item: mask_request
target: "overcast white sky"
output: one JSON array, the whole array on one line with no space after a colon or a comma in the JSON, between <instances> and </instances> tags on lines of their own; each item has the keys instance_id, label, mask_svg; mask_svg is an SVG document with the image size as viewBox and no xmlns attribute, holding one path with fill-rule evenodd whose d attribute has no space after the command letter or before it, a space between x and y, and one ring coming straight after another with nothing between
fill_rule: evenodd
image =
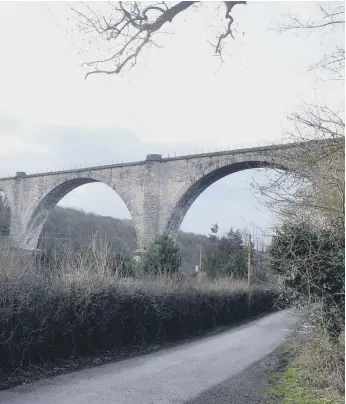
<instances>
[{"instance_id":1,"label":"overcast white sky","mask_svg":"<svg viewBox=\"0 0 346 404\"><path fill-rule=\"evenodd\" d=\"M339 83L322 81L313 74L306 72L310 64L320 59L322 54L344 38L331 35L302 37L289 33L280 34L272 29L289 11L307 15L314 11L314 2L249 2L247 6L238 6L233 10L239 31L246 34L229 41L228 50L231 56L226 56L222 66L207 41L212 40L215 27L215 4L204 4L202 8L177 17L169 27L170 35L161 35L159 40L163 48L150 50L141 57L136 67L122 76L108 76L94 75L84 81L85 70L80 65L88 55L79 52L85 48L73 28L68 7L62 3L38 3L0 2L0 52L1 56L0 93L0 176L12 175L16 171L30 172L99 163L105 164L118 160L141 160L149 153L176 153L279 141L288 123L286 115L297 110L302 100L309 102L323 101L336 106L344 98L343 89ZM262 227L267 226L270 216L252 195L248 184L254 174L259 180L265 178L254 170L230 176L216 183L203 193L190 209L183 223L183 230L207 233L212 223L218 222L223 231L230 227L245 227L251 221ZM117 217L129 217L127 210L116 194L102 184L92 184L78 188L62 200L62 204Z\"/></svg>"}]
</instances>

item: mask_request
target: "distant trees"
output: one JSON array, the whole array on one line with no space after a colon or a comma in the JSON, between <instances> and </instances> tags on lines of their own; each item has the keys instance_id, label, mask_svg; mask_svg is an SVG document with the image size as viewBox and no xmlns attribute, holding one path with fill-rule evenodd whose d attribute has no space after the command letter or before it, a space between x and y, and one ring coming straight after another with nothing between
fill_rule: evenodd
<instances>
[{"instance_id":1,"label":"distant trees","mask_svg":"<svg viewBox=\"0 0 346 404\"><path fill-rule=\"evenodd\" d=\"M169 274L171 275L177 273L181 265L182 260L181 259L180 250L176 243L167 235L158 235L155 239L150 245L143 255L142 260L142 265L144 273L153 274Z\"/></svg>"},{"instance_id":2,"label":"distant trees","mask_svg":"<svg viewBox=\"0 0 346 404\"><path fill-rule=\"evenodd\" d=\"M247 246L245 246L241 232L238 230L234 231L232 228L222 237L218 236L219 226L216 224L211 227L211 233L208 238L208 244L207 244L204 252L202 268L209 276L213 277L223 275L231 275L237 278L242 278L246 276L247 256Z\"/></svg>"},{"instance_id":3,"label":"distant trees","mask_svg":"<svg viewBox=\"0 0 346 404\"><path fill-rule=\"evenodd\" d=\"M57 207L51 213L43 230L39 243L40 252L37 256L37 265L50 271L62 265L74 263L78 266L82 261L84 266L91 267L90 262L98 263L105 268L118 275L125 276L135 276L137 270L142 270L146 273L157 273L174 274L180 271L189 275L194 274L194 269L200 259L200 249L201 239L203 244L202 263L202 270L204 275L213 278L220 276L232 276L239 279L247 276L248 244L248 238L244 231L231 229L225 234L220 237L218 224L213 225L208 236L181 232L176 243L166 235L158 236L144 253L141 262L141 268L137 268L133 260L133 254L136 244L135 234L130 221L104 217L68 208ZM266 263L264 251L260 251L252 246L252 259L255 278L259 277L264 280L264 275Z\"/></svg>"},{"instance_id":4,"label":"distant trees","mask_svg":"<svg viewBox=\"0 0 346 404\"><path fill-rule=\"evenodd\" d=\"M130 220L101 216L69 208L64 208L57 206L51 212L43 229L39 242L39 248L44 251L49 255L58 258L65 255L66 250L72 250L83 255L93 239L97 234L97 238L107 241L111 255L117 255L123 257L131 257L133 252L136 248L136 237L135 230ZM199 261L199 251L201 236L197 234L191 233L179 232L177 243L179 247L182 263L181 270L187 273L192 270Z\"/></svg>"},{"instance_id":5,"label":"distant trees","mask_svg":"<svg viewBox=\"0 0 346 404\"><path fill-rule=\"evenodd\" d=\"M202 249L202 259L201 272L206 276L210 278L225 277L230 276L237 279L243 279L247 277L249 250L247 234L245 235L239 230L230 229L227 233L222 236L218 236L219 228L218 224L214 224L211 228L209 236L201 239ZM157 274L159 273L174 274L179 271L181 264L181 256L179 246L167 235L159 235L151 244L142 257L142 268L144 272ZM264 276L264 267L266 264L264 251L257 251L254 247L253 241L251 244L251 254L253 267L256 272Z\"/></svg>"},{"instance_id":6,"label":"distant trees","mask_svg":"<svg viewBox=\"0 0 346 404\"><path fill-rule=\"evenodd\" d=\"M39 248L49 251L54 254L58 250L70 248L81 253L96 238L100 240L106 240L110 245L111 252L129 255L136 247L136 233L131 221L124 219L117 219L84 212L83 211L70 208L64 208L57 206L51 212L43 228L39 242Z\"/></svg>"}]
</instances>

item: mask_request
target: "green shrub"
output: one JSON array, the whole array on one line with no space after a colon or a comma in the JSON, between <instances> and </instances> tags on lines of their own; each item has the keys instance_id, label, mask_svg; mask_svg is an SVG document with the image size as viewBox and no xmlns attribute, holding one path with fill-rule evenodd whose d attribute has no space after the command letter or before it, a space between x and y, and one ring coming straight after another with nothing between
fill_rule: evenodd
<instances>
[{"instance_id":1,"label":"green shrub","mask_svg":"<svg viewBox=\"0 0 346 404\"><path fill-rule=\"evenodd\" d=\"M270 263L272 272L277 273L285 289L285 295L292 302L299 304L318 304L322 306L322 318L318 318L328 328L331 334L339 334L344 326L345 286L345 240L343 227L335 225L334 227L318 228L306 223L285 222L282 226L276 229L269 251L271 258Z\"/></svg>"}]
</instances>

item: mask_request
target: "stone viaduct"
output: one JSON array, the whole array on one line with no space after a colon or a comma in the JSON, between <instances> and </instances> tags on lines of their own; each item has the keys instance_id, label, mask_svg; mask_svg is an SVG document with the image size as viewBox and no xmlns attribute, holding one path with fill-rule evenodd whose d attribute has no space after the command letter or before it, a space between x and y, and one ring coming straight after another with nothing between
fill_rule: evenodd
<instances>
[{"instance_id":1,"label":"stone viaduct","mask_svg":"<svg viewBox=\"0 0 346 404\"><path fill-rule=\"evenodd\" d=\"M5 195L10 207L10 241L14 246L28 250L36 249L41 231L50 212L59 201L72 190L84 184L95 182L101 182L107 184L121 197L131 214L136 232L138 250L144 249L157 234L162 234L166 232L175 238L186 213L197 197L214 182L230 174L247 169L266 167L294 170L287 155L287 151L302 150L302 145L285 144L280 145L166 158L156 154L148 155L144 161L52 172L29 174L18 172L15 177L0 178L0 189Z\"/></svg>"}]
</instances>

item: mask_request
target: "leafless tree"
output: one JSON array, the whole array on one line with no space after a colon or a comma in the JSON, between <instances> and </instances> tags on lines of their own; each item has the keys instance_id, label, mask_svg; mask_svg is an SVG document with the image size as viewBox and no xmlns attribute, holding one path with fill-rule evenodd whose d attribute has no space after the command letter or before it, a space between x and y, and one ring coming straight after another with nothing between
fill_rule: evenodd
<instances>
[{"instance_id":1,"label":"leafless tree","mask_svg":"<svg viewBox=\"0 0 346 404\"><path fill-rule=\"evenodd\" d=\"M293 14L288 14L284 23L279 23L278 28L280 32L290 31L299 32L304 32L308 34L318 33L324 35L329 35L344 31L345 23L345 7L344 2L324 2L322 3L316 3L316 12L307 19L303 19L299 15ZM344 80L345 68L345 55L344 40L340 46L336 46L334 50L325 54L321 60L313 62L308 69L311 71L325 71L328 75L328 79Z\"/></svg>"},{"instance_id":2,"label":"leafless tree","mask_svg":"<svg viewBox=\"0 0 346 404\"><path fill-rule=\"evenodd\" d=\"M280 153L280 160L283 166L290 167L291 171L277 170L276 176L265 185L254 184L255 189L260 193L261 197L266 196L265 203L272 210L278 213L279 224L284 223L283 230L287 224L300 233L285 233L285 241L281 251L276 252L275 260L269 255L269 263L276 268L284 268L287 272L283 271L283 281L282 296L303 306L309 310L311 320L330 330L336 327L339 331L343 326L343 318L342 301L344 294L342 287L341 255L343 254L344 245L340 236L345 225L345 125L342 115L324 106L304 104L302 111L294 114L290 117L294 124L292 130L286 134L288 138L295 146ZM335 281L331 282L329 271L334 270L336 274ZM297 247L297 239L305 252L303 255ZM281 233L281 225L277 232ZM338 264L338 270L333 269ZM287 286L291 281L292 287ZM273 148L273 154L277 153Z\"/></svg>"},{"instance_id":3,"label":"leafless tree","mask_svg":"<svg viewBox=\"0 0 346 404\"><path fill-rule=\"evenodd\" d=\"M324 222L331 219L339 219L344 222L345 189L344 182L345 169L344 164L345 136L344 107L344 101L338 111L325 105L303 103L299 112L292 114L288 118L292 123L292 129L285 133L285 140L295 144L301 144L301 147L289 149L280 156L283 166L294 167L296 170L288 171L278 170L274 179L264 186L254 183L254 189L267 196L266 203L271 209L285 217L296 217L299 222L301 219ZM345 29L344 4L340 2L316 3L316 12L307 20L297 15L290 14L285 18L285 22L279 24L279 30L284 31L319 33L338 34ZM327 74L327 78L332 80L337 79L343 81L344 77L345 55L344 48L337 47L333 52L324 55L322 60L311 65L309 70L320 71L321 69Z\"/></svg>"},{"instance_id":4,"label":"leafless tree","mask_svg":"<svg viewBox=\"0 0 346 404\"><path fill-rule=\"evenodd\" d=\"M138 56L142 53L143 49L151 45L158 46L156 39L165 24L172 23L176 16L183 13L188 9L201 6L202 2L189 1L173 2L156 2L120 1L107 3L107 9L98 9L89 3L80 3L78 8L73 4L71 8L77 18L79 29L85 34L91 34L94 41L112 41L110 54L103 58L87 62L84 64L93 69L85 75L87 76L97 73L112 74L118 74L125 68L131 68L136 64ZM216 54L221 56L225 42L229 37L233 37L233 27L234 19L232 15L233 8L239 4L246 4L246 1L225 1L220 3L224 8L225 27L218 35L213 45Z\"/></svg>"},{"instance_id":5,"label":"leafless tree","mask_svg":"<svg viewBox=\"0 0 346 404\"><path fill-rule=\"evenodd\" d=\"M277 251L278 245L274 246L274 259L271 267L278 269L283 268L282 274L284 282L283 295L291 301L302 304L308 308L312 319L317 320L324 328L334 328L338 322L343 328L344 320L341 303L344 296L342 285L341 257L344 247L342 240L342 230L345 224L345 138L344 101L338 110L327 105L303 103L299 111L288 117L292 124L291 129L285 133L285 139L295 146L279 152L273 147L272 152L274 156L278 153L283 166L290 170L277 170L274 177L269 176L267 185L253 184L255 191L259 191L261 197L265 196L265 204L279 216L285 226L277 228L276 235L283 231L284 240L281 251ZM299 16L290 14L284 24L280 24L280 30L299 32L303 31L334 34L344 30L344 3L317 3L317 13L306 21ZM344 48L337 47L333 52L324 55L321 61L313 63L309 69L315 72L323 70L327 79L344 81ZM336 269L336 279L334 283L328 276L328 272ZM298 242L304 253L296 247ZM327 306L331 309L324 311Z\"/></svg>"},{"instance_id":6,"label":"leafless tree","mask_svg":"<svg viewBox=\"0 0 346 404\"><path fill-rule=\"evenodd\" d=\"M264 185L253 181L252 186L255 191L268 208L276 213L282 218L294 218L298 221L313 221L316 225L317 221L322 225L335 220L341 220L344 224L345 208L345 145L344 141L345 135L345 124L341 114L331 110L326 106L304 104L300 112L293 114L290 118L293 122L293 130L286 132L286 139L296 146L279 152L273 147L272 155L276 156L287 170L280 169L268 171L268 182Z\"/></svg>"}]
</instances>

